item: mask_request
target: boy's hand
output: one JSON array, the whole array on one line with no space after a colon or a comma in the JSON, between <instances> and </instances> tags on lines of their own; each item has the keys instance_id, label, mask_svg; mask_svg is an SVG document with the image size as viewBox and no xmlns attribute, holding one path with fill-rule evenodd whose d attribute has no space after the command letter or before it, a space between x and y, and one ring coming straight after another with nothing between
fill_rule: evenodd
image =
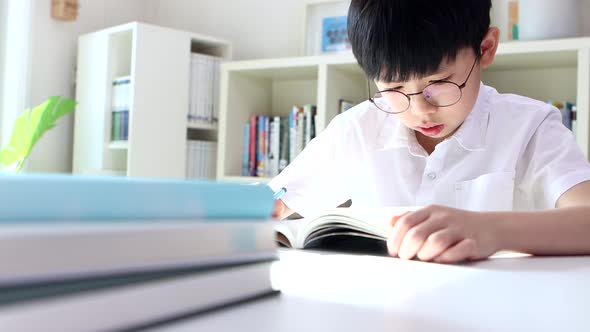
<instances>
[{"instance_id":1,"label":"boy's hand","mask_svg":"<svg viewBox=\"0 0 590 332\"><path fill-rule=\"evenodd\" d=\"M411 213L405 214L392 224L393 228L387 242L388 249L390 256L398 256L403 259L411 259L417 256L421 261L433 261L441 263L452 263L467 260L476 260L488 257L498 250L493 225L484 221L481 213L455 209L441 206L430 206Z\"/></svg>"},{"instance_id":2,"label":"boy's hand","mask_svg":"<svg viewBox=\"0 0 590 332\"><path fill-rule=\"evenodd\" d=\"M287 217L293 213L293 211L288 208L283 202L282 200L278 199L276 201L275 199L271 218L273 219L280 220Z\"/></svg>"}]
</instances>

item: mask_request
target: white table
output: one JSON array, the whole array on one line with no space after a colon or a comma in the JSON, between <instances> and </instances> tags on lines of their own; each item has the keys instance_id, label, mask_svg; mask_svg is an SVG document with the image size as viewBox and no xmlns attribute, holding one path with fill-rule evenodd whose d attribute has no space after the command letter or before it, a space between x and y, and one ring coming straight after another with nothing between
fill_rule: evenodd
<instances>
[{"instance_id":1,"label":"white table","mask_svg":"<svg viewBox=\"0 0 590 332\"><path fill-rule=\"evenodd\" d=\"M273 284L282 290L282 295L239 305L158 327L159 331L363 331L590 331L590 257L504 257L463 265L442 265L413 261L404 261L392 258L296 251L283 251L272 272Z\"/></svg>"}]
</instances>

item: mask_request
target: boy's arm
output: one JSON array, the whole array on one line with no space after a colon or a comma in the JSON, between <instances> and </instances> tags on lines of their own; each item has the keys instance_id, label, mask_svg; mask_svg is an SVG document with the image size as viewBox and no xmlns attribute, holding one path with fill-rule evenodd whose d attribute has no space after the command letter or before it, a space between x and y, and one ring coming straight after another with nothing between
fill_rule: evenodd
<instances>
[{"instance_id":1,"label":"boy's arm","mask_svg":"<svg viewBox=\"0 0 590 332\"><path fill-rule=\"evenodd\" d=\"M485 258L500 250L510 250L539 255L567 255L590 254L590 181L579 184L566 191L556 203L556 209L532 212L477 212L461 210L440 206L430 206L402 217L393 225L387 244L390 255L408 259L416 257L422 260L449 263Z\"/></svg>"},{"instance_id":2,"label":"boy's arm","mask_svg":"<svg viewBox=\"0 0 590 332\"><path fill-rule=\"evenodd\" d=\"M506 213L486 213L488 220L497 224L498 235L497 236L500 249L512 250L539 255L563 255L590 254L590 180L579 184L566 191L559 199L556 205L557 209L538 212Z\"/></svg>"}]
</instances>

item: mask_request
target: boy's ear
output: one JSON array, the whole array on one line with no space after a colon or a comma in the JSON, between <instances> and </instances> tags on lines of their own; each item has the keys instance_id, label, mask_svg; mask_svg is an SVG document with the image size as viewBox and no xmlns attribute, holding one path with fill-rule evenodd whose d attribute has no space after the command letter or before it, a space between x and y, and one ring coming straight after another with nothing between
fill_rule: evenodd
<instances>
[{"instance_id":1,"label":"boy's ear","mask_svg":"<svg viewBox=\"0 0 590 332\"><path fill-rule=\"evenodd\" d=\"M489 66L493 63L498 46L499 40L499 36L500 30L496 27L490 27L488 31L480 44L480 48L482 53L480 61L481 68L485 68Z\"/></svg>"}]
</instances>

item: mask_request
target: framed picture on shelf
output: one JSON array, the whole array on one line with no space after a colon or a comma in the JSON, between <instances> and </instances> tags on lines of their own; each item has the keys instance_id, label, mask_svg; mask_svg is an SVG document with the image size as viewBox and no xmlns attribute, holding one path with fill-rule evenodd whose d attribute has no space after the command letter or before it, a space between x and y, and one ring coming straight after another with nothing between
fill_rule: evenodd
<instances>
[{"instance_id":1,"label":"framed picture on shelf","mask_svg":"<svg viewBox=\"0 0 590 332\"><path fill-rule=\"evenodd\" d=\"M304 27L302 51L302 55L314 55L331 54L341 52L346 52L350 50L350 44L348 40L347 29L347 15L350 0L304 0Z\"/></svg>"}]
</instances>

